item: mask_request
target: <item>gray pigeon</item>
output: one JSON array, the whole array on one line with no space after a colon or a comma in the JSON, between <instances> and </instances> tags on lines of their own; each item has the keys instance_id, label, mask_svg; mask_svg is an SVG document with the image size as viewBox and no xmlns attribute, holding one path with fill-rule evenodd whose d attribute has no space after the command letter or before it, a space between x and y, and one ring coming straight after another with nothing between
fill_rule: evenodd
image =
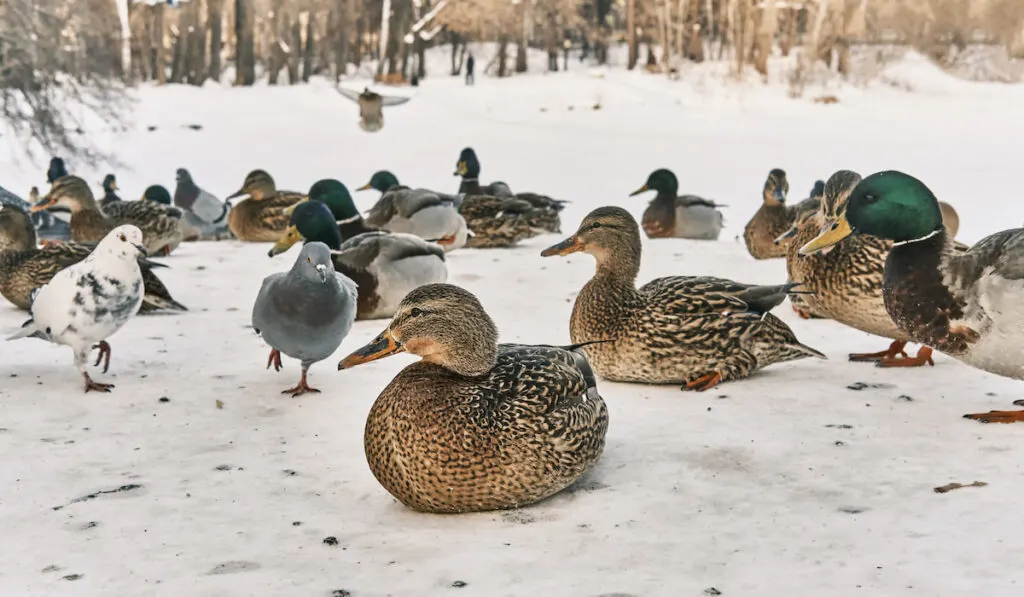
<instances>
[{"instance_id":1,"label":"gray pigeon","mask_svg":"<svg viewBox=\"0 0 1024 597\"><path fill-rule=\"evenodd\" d=\"M281 353L301 361L302 368L301 379L297 386L283 391L293 396L320 391L307 385L307 373L309 366L332 355L352 327L355 318L357 301L357 286L351 279L335 271L329 247L320 241L305 244L290 271L272 274L264 279L253 308L252 323L254 329L272 347L266 368L274 364L275 372L281 369Z\"/></svg>"},{"instance_id":2,"label":"gray pigeon","mask_svg":"<svg viewBox=\"0 0 1024 597\"><path fill-rule=\"evenodd\" d=\"M185 210L185 215L182 221L182 227L185 231L186 238L195 237L199 240L219 240L231 238L232 234L228 226L228 217L230 206L212 194L196 185L187 169L181 168L176 171L176 186L173 199L175 205Z\"/></svg>"},{"instance_id":3,"label":"gray pigeon","mask_svg":"<svg viewBox=\"0 0 1024 597\"><path fill-rule=\"evenodd\" d=\"M143 300L144 284L138 261L139 254L144 253L142 232L134 225L123 225L114 229L101 241L87 258L59 272L35 293L31 307L32 319L23 324L22 329L7 340L34 337L73 348L75 363L85 380L85 391L109 392L114 386L95 382L89 376L86 366L91 350L96 347L100 350L95 366L105 359L103 373L108 372L111 350L106 339L118 331L140 308Z\"/></svg>"}]
</instances>

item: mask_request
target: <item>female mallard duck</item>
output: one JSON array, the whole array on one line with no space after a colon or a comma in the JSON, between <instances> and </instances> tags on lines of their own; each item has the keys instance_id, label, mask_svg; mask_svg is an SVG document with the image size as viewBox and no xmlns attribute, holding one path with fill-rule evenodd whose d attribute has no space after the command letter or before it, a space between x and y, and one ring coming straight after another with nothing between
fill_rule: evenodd
<instances>
[{"instance_id":1,"label":"female mallard duck","mask_svg":"<svg viewBox=\"0 0 1024 597\"><path fill-rule=\"evenodd\" d=\"M528 192L513 193L507 184L499 181L484 185L479 184L481 166L477 156L472 148L468 147L462 150L459 156L454 174L461 177L459 194L470 196L483 195L502 197L512 197L528 203L531 209L526 213L531 228L541 232L560 233L560 213L568 202L561 200L557 200L547 196Z\"/></svg>"},{"instance_id":2,"label":"female mallard duck","mask_svg":"<svg viewBox=\"0 0 1024 597\"><path fill-rule=\"evenodd\" d=\"M792 206L784 205L790 188L785 171L781 169L772 169L769 174L763 189L763 203L744 228L744 240L749 253L756 259L784 258L786 254L786 242L780 242L780 238L802 216L816 211L820 203L820 197L812 196Z\"/></svg>"},{"instance_id":3,"label":"female mallard duck","mask_svg":"<svg viewBox=\"0 0 1024 597\"><path fill-rule=\"evenodd\" d=\"M474 295L456 286L435 283L412 291L403 301L387 329L371 342L342 360L338 369L348 368L400 352L409 352L423 359L404 368L379 395L368 416L363 442L370 469L386 490L408 507L425 512L455 513L515 508L535 503L561 491L579 479L602 455L608 423L608 412L586 359L573 348L498 343L496 327Z\"/></svg>"},{"instance_id":4,"label":"female mallard duck","mask_svg":"<svg viewBox=\"0 0 1024 597\"><path fill-rule=\"evenodd\" d=\"M356 190L372 188L382 190L382 195L367 213L366 223L373 228L395 232L414 234L426 240L435 241L448 251L465 246L468 238L467 221L460 213L455 197L424 189L413 189L399 184L397 178L389 172L381 171L374 174L371 182Z\"/></svg>"},{"instance_id":5,"label":"female mallard duck","mask_svg":"<svg viewBox=\"0 0 1024 597\"><path fill-rule=\"evenodd\" d=\"M31 305L33 292L47 283L61 270L88 257L96 245L67 242L36 248L36 233L27 212L13 207L3 207L0 211L0 294L20 309L28 311ZM145 313L160 310L187 311L186 307L175 301L158 277L152 272L153 268L166 266L149 261L140 256L139 261L144 283L144 297L140 312Z\"/></svg>"},{"instance_id":6,"label":"female mallard duck","mask_svg":"<svg viewBox=\"0 0 1024 597\"><path fill-rule=\"evenodd\" d=\"M880 367L909 367L933 364L931 347L923 346L915 358L908 358L903 348L912 337L901 330L887 312L883 298L883 268L892 245L890 241L867 234L851 238L820 254L804 256L800 249L821 232L833 228L846 210L850 193L861 179L857 173L843 170L835 173L827 182L819 211L803 223L788 246L787 267L790 279L801 281L801 290L807 292L799 297L807 309L859 330L893 340L888 349L875 353L849 354L851 361L876 361Z\"/></svg>"},{"instance_id":7,"label":"female mallard duck","mask_svg":"<svg viewBox=\"0 0 1024 597\"><path fill-rule=\"evenodd\" d=\"M595 275L583 288L576 299L569 326L573 343L610 339L615 341L592 345L584 349L595 370L603 377L613 381L652 383L683 383L685 389L706 390L722 382L746 377L755 371L771 364L814 356L825 359L825 355L799 342L786 323L767 312L779 304L794 285L754 286L718 278L676 276L656 279L637 289L635 283L640 266L641 242L638 225L629 213L618 207L601 207L589 213L573 236L543 251L541 256L566 255L580 250L592 254L598 263Z\"/></svg>"},{"instance_id":8,"label":"female mallard duck","mask_svg":"<svg viewBox=\"0 0 1024 597\"><path fill-rule=\"evenodd\" d=\"M70 237L70 230L66 221L57 218L52 214L44 212L38 212L31 215L31 221L39 237L47 241L67 241ZM27 201L0 186L0 206L5 205L19 209L26 212L30 212L32 206L39 201L39 192L37 187L33 186L29 193L29 200Z\"/></svg>"},{"instance_id":9,"label":"female mallard duck","mask_svg":"<svg viewBox=\"0 0 1024 597\"><path fill-rule=\"evenodd\" d=\"M338 193L337 189L321 190L315 184L310 193L311 200L296 205L291 215L289 228L269 252L270 257L280 254L300 240L305 243L322 242L332 250L332 258L336 271L355 281L358 288L356 319L361 320L389 317L394 314L402 298L412 290L423 285L445 281L447 277L445 254L441 247L413 235L380 231L365 232L344 238L330 209L316 197L329 193Z\"/></svg>"},{"instance_id":10,"label":"female mallard duck","mask_svg":"<svg viewBox=\"0 0 1024 597\"><path fill-rule=\"evenodd\" d=\"M718 208L725 207L710 200L692 195L678 196L678 179L669 169L658 169L651 173L644 185L628 196L635 196L650 190L655 190L657 194L644 211L642 221L644 231L649 238L683 238L701 240L717 240L723 226L724 218Z\"/></svg>"},{"instance_id":11,"label":"female mallard duck","mask_svg":"<svg viewBox=\"0 0 1024 597\"><path fill-rule=\"evenodd\" d=\"M107 174L102 181L101 186L104 192L104 195L98 202L100 209L106 213L107 207L113 203L122 201L117 192L119 189L114 174Z\"/></svg>"},{"instance_id":12,"label":"female mallard duck","mask_svg":"<svg viewBox=\"0 0 1024 597\"><path fill-rule=\"evenodd\" d=\"M113 228L125 224L135 225L144 233L144 247L150 255L166 255L181 242L182 236L180 228L181 210L147 201L111 202L106 209L101 211L88 184L78 176L68 175L58 179L38 204L32 207L33 212L45 209L68 208L72 214L70 222L71 238L74 242L96 243L103 239Z\"/></svg>"},{"instance_id":13,"label":"female mallard duck","mask_svg":"<svg viewBox=\"0 0 1024 597\"><path fill-rule=\"evenodd\" d=\"M846 209L832 225L800 249L801 254L809 255L839 243L869 235L894 243L884 265L883 297L886 310L901 331L915 341L935 348L974 367L1006 377L1024 380L1024 352L1020 348L1024 325L1024 304L1020 301L1024 271L1024 229L1018 228L998 232L963 250L958 249L943 223L941 207L932 191L920 180L899 171L883 171L864 178L850 193ZM995 411L966 417L985 422L1024 422L1024 411Z\"/></svg>"},{"instance_id":14,"label":"female mallard duck","mask_svg":"<svg viewBox=\"0 0 1024 597\"><path fill-rule=\"evenodd\" d=\"M229 229L240 240L251 242L274 242L287 228L289 215L283 211L306 197L302 194L290 191L278 191L272 177L264 170L254 170L247 175L241 189L227 197L227 201L248 194L248 198L232 205L228 218Z\"/></svg>"}]
</instances>

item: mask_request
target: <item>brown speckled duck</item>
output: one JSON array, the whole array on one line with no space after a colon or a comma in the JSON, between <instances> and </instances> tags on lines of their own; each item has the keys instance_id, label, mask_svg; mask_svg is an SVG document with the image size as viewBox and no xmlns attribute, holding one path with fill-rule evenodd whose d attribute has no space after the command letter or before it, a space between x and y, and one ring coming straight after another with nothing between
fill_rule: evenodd
<instances>
[{"instance_id":1,"label":"brown speckled duck","mask_svg":"<svg viewBox=\"0 0 1024 597\"><path fill-rule=\"evenodd\" d=\"M65 242L36 248L36 232L27 213L15 207L5 206L0 209L0 294L18 308L26 311L30 310L32 293L47 283L61 270L88 257L96 245ZM175 301L159 278L152 272L153 268L166 266L152 262L140 256L138 260L144 281L144 295L140 313L147 313L161 310L186 311L186 307Z\"/></svg>"},{"instance_id":2,"label":"brown speckled duck","mask_svg":"<svg viewBox=\"0 0 1024 597\"><path fill-rule=\"evenodd\" d=\"M781 169L772 169L769 174L763 189L763 203L744 228L744 240L749 253L756 259L785 258L787 242L780 238L798 219L817 210L820 203L820 195L811 197L789 207L785 203L789 190L789 185L785 171Z\"/></svg>"},{"instance_id":3,"label":"brown speckled duck","mask_svg":"<svg viewBox=\"0 0 1024 597\"><path fill-rule=\"evenodd\" d=\"M97 243L116 227L127 223L136 226L142 231L144 238L144 247L149 255L167 255L182 241L180 222L183 213L177 208L147 201L119 201L110 203L102 212L89 186L82 178L68 174L55 180L49 192L32 208L33 212L48 209L68 208L72 213L70 224L72 242Z\"/></svg>"},{"instance_id":4,"label":"brown speckled duck","mask_svg":"<svg viewBox=\"0 0 1024 597\"><path fill-rule=\"evenodd\" d=\"M615 341L588 346L584 349L596 372L611 381L683 384L683 389L706 390L722 382L747 377L756 370L775 363L810 357L826 358L821 352L800 343L787 325L768 311L780 303L793 285L755 286L718 278L674 276L656 279L637 289L635 282L640 267L641 243L638 225L631 215L619 207L601 207L589 213L573 236L541 252L543 256L564 255L579 251L590 253L597 261L596 273L577 296L570 322L571 339L575 344L609 339Z\"/></svg>"},{"instance_id":5,"label":"brown speckled duck","mask_svg":"<svg viewBox=\"0 0 1024 597\"><path fill-rule=\"evenodd\" d=\"M420 356L421 360L404 368L380 394L368 415L363 443L369 467L384 488L408 507L425 512L452 513L518 508L545 499L574 483L597 461L603 450L609 415L586 359L573 348L497 343L497 328L474 295L454 285L436 284L419 287L406 296L387 329L370 343L338 363L341 370L403 351Z\"/></svg>"},{"instance_id":6,"label":"brown speckled duck","mask_svg":"<svg viewBox=\"0 0 1024 597\"><path fill-rule=\"evenodd\" d=\"M241 188L227 198L227 202L244 195L250 195L247 199L234 203L228 216L229 228L238 240L252 242L274 242L284 233L288 226L290 215L284 210L306 198L303 194L290 191L278 191L272 177L265 170L254 170L247 175Z\"/></svg>"}]
</instances>

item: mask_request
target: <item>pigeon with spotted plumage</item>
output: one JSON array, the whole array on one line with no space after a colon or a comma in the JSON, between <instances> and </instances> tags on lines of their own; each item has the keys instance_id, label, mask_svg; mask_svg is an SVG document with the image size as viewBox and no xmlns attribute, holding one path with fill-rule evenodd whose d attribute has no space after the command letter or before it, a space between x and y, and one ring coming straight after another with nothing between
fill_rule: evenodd
<instances>
[{"instance_id":1,"label":"pigeon with spotted plumage","mask_svg":"<svg viewBox=\"0 0 1024 597\"><path fill-rule=\"evenodd\" d=\"M138 312L142 303L144 288L142 275L137 258L144 253L142 231L134 225L123 225L114 229L101 241L87 258L61 271L34 294L31 309L32 318L23 325L21 330L7 339L11 340L28 337L34 337L70 347L74 352L74 360L85 381L85 391L109 392L114 386L93 381L87 372L87 362L93 347L100 350L95 366L104 361L103 373L108 371L112 349L105 340L122 328L126 322Z\"/></svg>"},{"instance_id":2,"label":"pigeon with spotted plumage","mask_svg":"<svg viewBox=\"0 0 1024 597\"><path fill-rule=\"evenodd\" d=\"M335 271L330 250L323 242L311 242L304 245L290 271L272 274L264 279L254 304L252 315L252 327L272 347L266 368L273 365L276 371L281 370L281 353L301 361L301 379L297 386L283 391L295 397L307 393L320 391L307 385L307 371L310 366L331 356L351 329L355 318L357 299L357 286L351 279Z\"/></svg>"}]
</instances>

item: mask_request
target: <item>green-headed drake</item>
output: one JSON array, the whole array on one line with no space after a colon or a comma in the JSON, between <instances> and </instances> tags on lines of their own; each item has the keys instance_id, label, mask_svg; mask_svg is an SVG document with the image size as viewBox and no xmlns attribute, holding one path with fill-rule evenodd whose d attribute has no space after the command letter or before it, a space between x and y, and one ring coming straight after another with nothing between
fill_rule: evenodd
<instances>
[{"instance_id":1,"label":"green-headed drake","mask_svg":"<svg viewBox=\"0 0 1024 597\"><path fill-rule=\"evenodd\" d=\"M530 227L542 232L560 233L560 213L568 202L531 192L513 192L506 183L498 181L482 186L479 181L481 164L473 148L467 147L460 152L454 174L461 177L458 193L469 196L486 195L501 197L512 197L528 203L531 209L526 214L529 219Z\"/></svg>"},{"instance_id":2,"label":"green-headed drake","mask_svg":"<svg viewBox=\"0 0 1024 597\"><path fill-rule=\"evenodd\" d=\"M959 251L943 223L942 210L934 194L922 181L900 171L883 171L865 178L851 191L845 212L827 229L800 249L802 254L809 255L832 246L847 238L868 235L894 242L884 265L883 297L886 309L896 325L913 340L927 345L977 368L1006 377L1024 380L1024 303L1020 300L1024 286L1024 228L1014 228L990 235L969 248ZM966 416L985 422L1024 422L1024 411L993 412Z\"/></svg>"},{"instance_id":3,"label":"green-headed drake","mask_svg":"<svg viewBox=\"0 0 1024 597\"><path fill-rule=\"evenodd\" d=\"M791 206L785 205L790 187L784 170L776 168L770 171L762 190L762 204L744 229L744 240L749 253L756 259L785 258L788 239L780 238L802 217L817 210L820 203L820 195L811 197Z\"/></svg>"},{"instance_id":4,"label":"green-headed drake","mask_svg":"<svg viewBox=\"0 0 1024 597\"><path fill-rule=\"evenodd\" d=\"M392 316L404 295L422 285L446 281L447 275L444 250L436 244L428 242L414 235L376 231L363 232L344 239L331 208L314 197L334 194L333 200L341 195L335 185L323 185L318 190L315 184L310 193L311 200L297 204L291 214L288 230L269 252L271 257L281 253L297 242L322 242L332 250L332 258L336 270L356 282L358 288L357 319L373 319Z\"/></svg>"},{"instance_id":5,"label":"green-headed drake","mask_svg":"<svg viewBox=\"0 0 1024 597\"><path fill-rule=\"evenodd\" d=\"M290 191L279 191L273 178L265 170L254 170L247 175L240 189L226 198L228 202L235 198L248 195L247 199L232 204L228 217L229 227L237 239L250 242L275 242L288 226L289 216L284 210L305 198L303 194Z\"/></svg>"},{"instance_id":6,"label":"green-headed drake","mask_svg":"<svg viewBox=\"0 0 1024 597\"><path fill-rule=\"evenodd\" d=\"M363 233L379 230L368 225L356 207L347 186L335 179L322 179L312 185L306 198L292 206L285 209L284 213L290 215L300 203L310 200L319 201L329 208L337 224L339 232L343 241ZM283 236L278 239L275 249L278 253L288 249L297 239L286 245L280 244L293 229L290 222L289 228Z\"/></svg>"},{"instance_id":7,"label":"green-headed drake","mask_svg":"<svg viewBox=\"0 0 1024 597\"><path fill-rule=\"evenodd\" d=\"M577 296L569 323L572 343L612 340L583 348L596 372L611 381L682 384L683 389L706 390L720 383L745 378L757 370L773 364L811 357L826 358L822 353L799 342L790 328L781 320L768 312L784 300L792 285L756 286L713 277L674 276L655 279L637 289L636 280L641 264L641 240L638 225L630 213L618 207L601 207L589 213L573 236L543 251L541 256L564 255L581 251L591 254L596 260L596 273Z\"/></svg>"},{"instance_id":8,"label":"green-headed drake","mask_svg":"<svg viewBox=\"0 0 1024 597\"><path fill-rule=\"evenodd\" d=\"M412 189L399 183L397 177L389 171L377 171L371 178L370 182L356 190L376 189L383 194L367 213L366 221L369 226L382 230L412 234L429 241L437 241L447 252L467 245L467 221L460 213L459 201L455 197L425 189Z\"/></svg>"},{"instance_id":9,"label":"green-headed drake","mask_svg":"<svg viewBox=\"0 0 1024 597\"><path fill-rule=\"evenodd\" d=\"M628 195L635 196L650 190L656 191L656 195L645 210L642 217L642 227L648 238L683 238L701 240L717 240L724 223L723 214L717 209L725 206L694 195L678 196L678 180L670 170L662 168L651 172L643 186Z\"/></svg>"},{"instance_id":10,"label":"green-headed drake","mask_svg":"<svg viewBox=\"0 0 1024 597\"><path fill-rule=\"evenodd\" d=\"M44 209L69 209L72 214L70 221L71 241L85 243L97 243L118 225L131 224L136 226L142 231L144 238L144 247L149 255L168 255L182 240L183 236L180 227L182 211L177 208L147 201L118 201L110 203L101 211L89 186L82 178L72 175L68 175L57 179L47 194L32 209L33 213Z\"/></svg>"},{"instance_id":11,"label":"green-headed drake","mask_svg":"<svg viewBox=\"0 0 1024 597\"><path fill-rule=\"evenodd\" d=\"M26 311L30 310L33 292L47 283L60 271L89 257L96 244L69 242L50 244L41 248L36 247L36 231L27 212L12 206L0 205L0 294L18 308ZM140 314L161 310L186 311L186 307L175 301L159 278L152 272L153 268L166 266L152 262L141 256L138 259L144 283L144 294Z\"/></svg>"},{"instance_id":12,"label":"green-headed drake","mask_svg":"<svg viewBox=\"0 0 1024 597\"><path fill-rule=\"evenodd\" d=\"M387 328L370 343L342 360L337 368L345 369L405 351L421 359L405 367L382 391L368 414L364 436L365 455L372 473L390 494L414 510L442 513L457 513L525 507L555 494L577 481L602 456L608 424L608 411L586 358L573 347L498 343L498 330L476 297L462 288L447 284L433 284L418 288L405 297Z\"/></svg>"}]
</instances>

